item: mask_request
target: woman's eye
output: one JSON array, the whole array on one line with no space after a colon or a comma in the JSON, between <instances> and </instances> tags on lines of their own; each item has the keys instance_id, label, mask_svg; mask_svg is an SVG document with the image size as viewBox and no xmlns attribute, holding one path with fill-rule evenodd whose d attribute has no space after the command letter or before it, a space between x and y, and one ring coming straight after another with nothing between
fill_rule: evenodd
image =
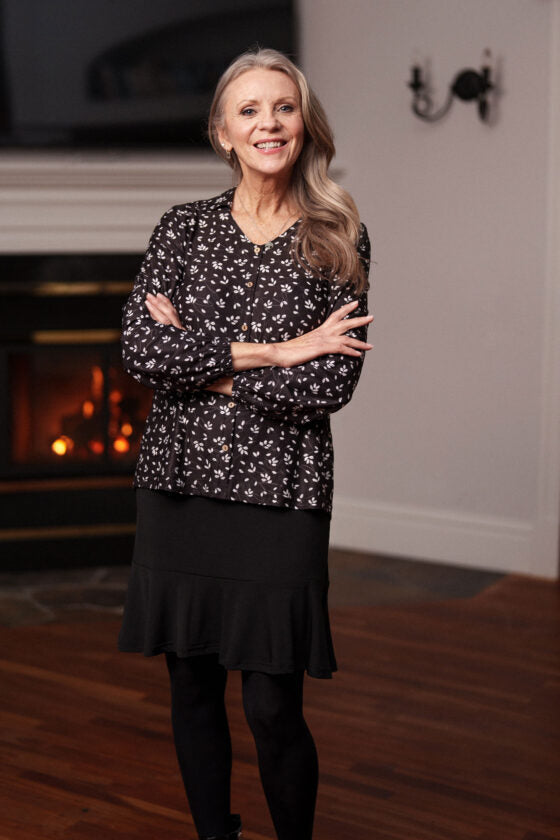
<instances>
[{"instance_id":1,"label":"woman's eye","mask_svg":"<svg viewBox=\"0 0 560 840\"><path fill-rule=\"evenodd\" d=\"M247 107L242 110L242 115L246 115L250 116L254 114L256 110L250 107Z\"/></svg>"},{"instance_id":2,"label":"woman's eye","mask_svg":"<svg viewBox=\"0 0 560 840\"><path fill-rule=\"evenodd\" d=\"M295 108L291 105L287 104L280 106L279 110L285 112L292 112L294 109Z\"/></svg>"}]
</instances>

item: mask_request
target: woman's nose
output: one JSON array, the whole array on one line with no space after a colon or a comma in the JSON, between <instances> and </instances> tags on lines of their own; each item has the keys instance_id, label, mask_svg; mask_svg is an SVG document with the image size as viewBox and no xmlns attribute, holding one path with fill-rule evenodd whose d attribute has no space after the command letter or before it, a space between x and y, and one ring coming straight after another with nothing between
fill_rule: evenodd
<instances>
[{"instance_id":1,"label":"woman's nose","mask_svg":"<svg viewBox=\"0 0 560 840\"><path fill-rule=\"evenodd\" d=\"M262 111L260 116L259 127L270 129L276 128L279 126L279 122L277 114L275 110L271 109L270 111Z\"/></svg>"}]
</instances>

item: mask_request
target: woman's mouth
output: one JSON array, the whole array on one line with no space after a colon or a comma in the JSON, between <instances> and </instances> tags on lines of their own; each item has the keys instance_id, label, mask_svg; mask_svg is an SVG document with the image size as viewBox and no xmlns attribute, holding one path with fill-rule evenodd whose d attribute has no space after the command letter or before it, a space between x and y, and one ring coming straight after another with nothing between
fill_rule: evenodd
<instances>
[{"instance_id":1,"label":"woman's mouth","mask_svg":"<svg viewBox=\"0 0 560 840\"><path fill-rule=\"evenodd\" d=\"M262 151L267 151L276 150L285 146L287 141L283 140L268 140L266 141L262 141L258 143L254 144L256 148Z\"/></svg>"}]
</instances>

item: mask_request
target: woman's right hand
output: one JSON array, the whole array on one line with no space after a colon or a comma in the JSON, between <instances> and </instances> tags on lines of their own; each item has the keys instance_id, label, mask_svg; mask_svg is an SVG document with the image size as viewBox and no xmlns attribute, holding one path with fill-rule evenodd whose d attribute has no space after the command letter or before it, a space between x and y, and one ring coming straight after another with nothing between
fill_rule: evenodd
<instances>
[{"instance_id":1,"label":"woman's right hand","mask_svg":"<svg viewBox=\"0 0 560 840\"><path fill-rule=\"evenodd\" d=\"M147 293L145 304L151 317L158 322L162 324L175 326L180 329L185 329L181 323L177 311L169 299L161 293L153 294Z\"/></svg>"},{"instance_id":2,"label":"woman's right hand","mask_svg":"<svg viewBox=\"0 0 560 840\"><path fill-rule=\"evenodd\" d=\"M275 365L289 368L310 361L323 355L339 353L350 356L359 357L362 352L372 349L373 345L346 335L346 332L373 322L373 315L361 316L350 318L346 317L359 306L357 300L344 305L332 313L319 327L293 339L278 343L274 345L277 358Z\"/></svg>"}]
</instances>

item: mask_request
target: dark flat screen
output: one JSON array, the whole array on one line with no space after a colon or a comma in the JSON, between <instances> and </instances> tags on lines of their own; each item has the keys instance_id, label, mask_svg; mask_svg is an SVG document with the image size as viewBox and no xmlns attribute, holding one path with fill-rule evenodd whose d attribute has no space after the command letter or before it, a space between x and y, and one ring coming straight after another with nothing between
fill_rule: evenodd
<instances>
[{"instance_id":1,"label":"dark flat screen","mask_svg":"<svg viewBox=\"0 0 560 840\"><path fill-rule=\"evenodd\" d=\"M257 45L279 49L295 59L297 51L294 3L289 0L0 0L0 146L7 148L174 148L206 146L206 116L217 79L232 59L244 51Z\"/></svg>"}]
</instances>

